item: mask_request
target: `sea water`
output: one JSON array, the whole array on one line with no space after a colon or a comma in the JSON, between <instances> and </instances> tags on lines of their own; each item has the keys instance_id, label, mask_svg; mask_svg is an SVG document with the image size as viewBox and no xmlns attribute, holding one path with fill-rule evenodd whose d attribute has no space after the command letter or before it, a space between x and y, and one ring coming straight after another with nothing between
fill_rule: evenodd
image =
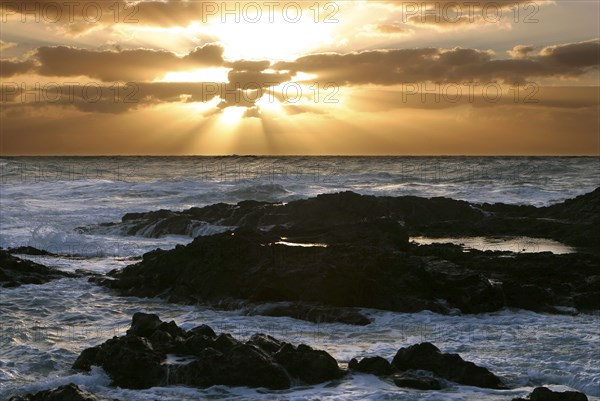
<instances>
[{"instance_id":1,"label":"sea water","mask_svg":"<svg viewBox=\"0 0 600 401\"><path fill-rule=\"evenodd\" d=\"M208 398L218 400L506 400L526 394L540 384L559 390L581 390L594 400L600 399L600 317L596 315L551 315L508 309L489 314L443 316L426 311L412 314L363 310L374 322L367 326L311 323L284 317L245 316L240 311L220 311L202 307L169 304L161 300L120 297L81 278L64 278L44 284L0 289L0 401L16 394L46 389L72 382L101 395L128 400L180 400ZM600 185L600 158L379 157L375 158L349 157L65 157L57 158L0 158L0 244L3 248L30 245L56 253L61 256L21 256L68 272L82 269L101 274L131 264L144 253L158 247L165 249L190 242L195 235L209 235L228 228L199 225L189 236L146 237L142 234L124 237L119 231L109 229L89 235L77 227L119 221L125 213L162 209L179 210L222 202L232 203L250 199L275 202L288 202L321 194L350 190L362 194L397 196L412 195L428 197L443 196L479 203L490 202L544 206L592 191ZM89 374L72 372L69 368L82 350L125 332L135 311L155 312L164 320L174 320L186 330L202 323L242 339L260 331L294 343L305 343L328 351L344 365L353 357L380 355L391 359L399 347L430 340L445 352L456 352L499 375L513 390L498 391L455 385L440 391L422 391L398 388L392 383L370 375L354 374L339 381L281 391L215 386L204 390L173 386L133 391L113 388L103 370L97 367Z\"/></svg>"}]
</instances>

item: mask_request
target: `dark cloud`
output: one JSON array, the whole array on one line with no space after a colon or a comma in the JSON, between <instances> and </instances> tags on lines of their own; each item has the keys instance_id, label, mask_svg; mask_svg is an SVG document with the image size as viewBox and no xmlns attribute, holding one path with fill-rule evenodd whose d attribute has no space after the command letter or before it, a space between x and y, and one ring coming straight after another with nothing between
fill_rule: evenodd
<instances>
[{"instance_id":1,"label":"dark cloud","mask_svg":"<svg viewBox=\"0 0 600 401\"><path fill-rule=\"evenodd\" d=\"M600 40L593 40L583 42L550 46L541 50L540 55L543 58L554 62L555 64L567 66L574 68L585 68L591 66L598 65L600 62Z\"/></svg>"},{"instance_id":2,"label":"dark cloud","mask_svg":"<svg viewBox=\"0 0 600 401\"><path fill-rule=\"evenodd\" d=\"M266 87L275 86L282 83L291 81L292 77L290 73L269 73L258 71L241 71L231 70L228 74L229 82L239 85L243 89L249 89Z\"/></svg>"},{"instance_id":3,"label":"dark cloud","mask_svg":"<svg viewBox=\"0 0 600 401\"><path fill-rule=\"evenodd\" d=\"M242 60L232 62L228 63L227 62L227 66L235 70L242 71L263 71L269 68L271 64L271 62L267 60L262 61Z\"/></svg>"},{"instance_id":4,"label":"dark cloud","mask_svg":"<svg viewBox=\"0 0 600 401\"><path fill-rule=\"evenodd\" d=\"M167 82L145 83L135 83L131 82L117 86L113 85L85 84L66 84L62 85L48 84L37 87L33 86L23 87L17 84L3 84L0 93L0 100L6 108L13 108L21 106L34 107L45 107L52 106L73 107L81 111L101 113L120 113L146 106L177 102L181 103L202 102L208 102L218 97L224 96L226 89L225 84L205 82L199 83L175 83Z\"/></svg>"},{"instance_id":5,"label":"dark cloud","mask_svg":"<svg viewBox=\"0 0 600 401\"><path fill-rule=\"evenodd\" d=\"M599 67L600 40L596 39L589 41L548 47L542 50L538 56L518 59L493 59L491 52L474 49L455 48L450 50L432 48L414 49L378 50L344 54L330 53L309 55L290 62L278 62L272 68L280 71L301 72L317 74L320 81L330 81L342 85L359 85L364 84L393 85L410 82L447 82L480 81L488 82L497 80L509 83L521 83L537 77L578 77L590 69Z\"/></svg>"},{"instance_id":6,"label":"dark cloud","mask_svg":"<svg viewBox=\"0 0 600 401\"><path fill-rule=\"evenodd\" d=\"M38 48L34 56L40 64L37 71L40 75L51 76L87 76L105 81L136 81L153 80L170 71L186 70L203 67L223 65L223 49L220 45L208 44L194 50L184 57L179 57L172 52L155 50L140 49L116 51L96 51L63 46Z\"/></svg>"},{"instance_id":7,"label":"dark cloud","mask_svg":"<svg viewBox=\"0 0 600 401\"><path fill-rule=\"evenodd\" d=\"M216 99L220 99L217 110L233 106L251 108L256 108L255 104L262 96L270 93L268 89L242 90L239 84L231 83L200 82L196 83L178 82L131 82L114 85L92 83L72 84L61 84L29 85L25 86L20 83L5 83L0 88L0 101L7 110L22 107L45 107L52 106L73 107L78 110L87 112L108 113L116 114L139 108L168 103L205 103Z\"/></svg>"},{"instance_id":8,"label":"dark cloud","mask_svg":"<svg viewBox=\"0 0 600 401\"><path fill-rule=\"evenodd\" d=\"M16 60L10 60L2 59L0 62L0 77L4 78L9 77L16 75L25 74L31 72L36 66L33 60L26 60L22 61Z\"/></svg>"},{"instance_id":9,"label":"dark cloud","mask_svg":"<svg viewBox=\"0 0 600 401\"><path fill-rule=\"evenodd\" d=\"M238 21L242 18L255 18L259 9L263 19L268 20L273 12L280 16L283 8L288 4L305 9L313 7L314 3L286 0L276 2L248 0L242 0L231 2L208 0L145 0L141 1L133 0L89 0L67 1L45 0L0 0L0 4L7 15L33 21L46 23L60 27L68 34L78 35L99 27L120 24L125 24L145 26L178 27L187 26L193 23L205 23L215 20Z\"/></svg>"},{"instance_id":10,"label":"dark cloud","mask_svg":"<svg viewBox=\"0 0 600 401\"><path fill-rule=\"evenodd\" d=\"M480 23L485 22L485 19L479 14L471 16L467 14L444 15L443 17L433 14L425 14L421 15L410 16L405 19L407 24L415 25L430 26L440 28L457 28L467 26L472 26L476 23Z\"/></svg>"}]
</instances>

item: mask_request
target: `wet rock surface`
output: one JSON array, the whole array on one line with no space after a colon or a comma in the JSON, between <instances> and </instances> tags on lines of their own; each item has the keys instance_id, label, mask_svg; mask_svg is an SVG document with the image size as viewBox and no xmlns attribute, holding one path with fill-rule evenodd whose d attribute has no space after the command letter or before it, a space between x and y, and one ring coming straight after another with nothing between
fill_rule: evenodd
<instances>
[{"instance_id":1,"label":"wet rock surface","mask_svg":"<svg viewBox=\"0 0 600 401\"><path fill-rule=\"evenodd\" d=\"M89 371L93 365L102 367L112 380L112 385L124 388L137 389L169 385L185 385L203 388L215 385L262 387L276 390L289 388L299 384L317 384L342 378L345 373L330 354L303 344L294 345L263 334L254 334L244 343L225 333L217 334L208 325L201 325L185 331L173 322L164 322L156 315L137 312L133 317L131 327L124 336L112 338L100 345L83 350L72 366L74 370ZM486 369L464 360L457 354L443 354L429 342L399 349L392 363L380 356L351 360L348 367L351 371L374 374L392 381L399 386L425 390L443 388L442 382L438 377L459 383L488 388L503 388L501 380Z\"/></svg>"},{"instance_id":2,"label":"wet rock surface","mask_svg":"<svg viewBox=\"0 0 600 401\"><path fill-rule=\"evenodd\" d=\"M77 275L55 269L24 259L14 256L7 251L0 249L0 286L6 288L13 287L17 287L24 284L42 284L56 279L68 277L77 277Z\"/></svg>"},{"instance_id":3,"label":"wet rock surface","mask_svg":"<svg viewBox=\"0 0 600 401\"><path fill-rule=\"evenodd\" d=\"M469 385L484 388L498 389L505 388L502 384L501 380L487 369L483 367L478 366L471 362L465 361L457 354L443 353L431 343L421 343L405 348L401 348L394 357L392 364L395 368L401 371L410 370L423 370L431 372L442 378L461 384Z\"/></svg>"},{"instance_id":4,"label":"wet rock surface","mask_svg":"<svg viewBox=\"0 0 600 401\"><path fill-rule=\"evenodd\" d=\"M342 223L354 223L373 218L384 217L403 222L409 234L448 236L467 235L471 236L488 235L521 235L554 239L573 246L596 247L600 241L600 233L595 229L600 223L600 187L593 192L547 207L540 207L499 204L476 204L445 198L424 198L412 196L390 197L378 197L346 192L334 194L324 194L310 199L293 201L285 204L251 201L240 202L236 205L216 204L200 208L196 207L181 211L160 210L143 213L127 213L119 223L105 223L97 226L81 227L81 231L112 231L117 230L126 235L139 235L158 237L171 234L192 235L195 230L207 224L224 227L239 227L252 228L285 225L308 229L328 227Z\"/></svg>"},{"instance_id":5,"label":"wet rock surface","mask_svg":"<svg viewBox=\"0 0 600 401\"><path fill-rule=\"evenodd\" d=\"M343 308L317 304L301 303L278 302L274 303L259 304L255 306L245 306L246 314L251 315L258 315L276 317L286 316L301 320L310 321L316 323L342 323L361 326L367 325L372 322L367 316L352 308Z\"/></svg>"},{"instance_id":6,"label":"wet rock surface","mask_svg":"<svg viewBox=\"0 0 600 401\"><path fill-rule=\"evenodd\" d=\"M245 342L238 341L229 334L217 334L209 327L204 325L185 331L172 322L162 322L157 315L137 313L133 316L131 328L124 337L115 337L98 346L84 350L73 364L73 369L89 371L92 365L101 366L113 380L113 385L133 389L141 389L155 386L176 384L203 387L218 385L264 387L271 389L285 389L291 386L293 380L313 384L340 378L342 373L335 359L327 353L302 344L295 346L263 334L256 334Z\"/></svg>"},{"instance_id":7,"label":"wet rock surface","mask_svg":"<svg viewBox=\"0 0 600 401\"><path fill-rule=\"evenodd\" d=\"M420 343L398 350L391 363L386 359L380 356L368 357L361 360L354 358L350 361L348 366L350 370L385 377L389 376L397 386L425 390L438 390L444 387L442 379L461 384L484 388L499 389L507 388L502 383L501 379L485 368L464 360L457 354L443 353L431 343Z\"/></svg>"},{"instance_id":8,"label":"wet rock surface","mask_svg":"<svg viewBox=\"0 0 600 401\"><path fill-rule=\"evenodd\" d=\"M176 233L180 223L169 225L170 218L239 227L213 235L197 237L191 244L168 251L156 250L145 254L140 262L112 273L110 278L96 281L125 295L148 297L160 296L172 302L218 305L231 304L246 305L249 310L272 316L288 316L318 322L343 322L353 324L366 324L368 319L352 314L327 311L327 307L363 307L405 312L428 310L440 313L481 313L512 307L557 314L565 307L582 311L594 311L600 307L600 256L584 252L568 254L465 251L460 246L448 244L418 245L409 242L409 233L450 235L455 234L524 234L550 238L566 236L575 242L575 230L593 244L597 230L592 227L598 218L599 189L589 194L546 208L503 205L476 205L444 198L392 197L361 196L350 192L324 195L283 205L251 201L230 205L220 204L179 212L161 211L125 215L122 224L156 225L160 221L165 232ZM561 225L562 234L543 228L545 224ZM279 306L259 307L271 303L283 303Z\"/></svg>"},{"instance_id":9,"label":"wet rock surface","mask_svg":"<svg viewBox=\"0 0 600 401\"><path fill-rule=\"evenodd\" d=\"M81 389L76 384L69 384L67 385L61 386L55 389L42 391L35 393L12 397L9 401L119 401L114 399L110 400L104 398L100 398L88 392Z\"/></svg>"},{"instance_id":10,"label":"wet rock surface","mask_svg":"<svg viewBox=\"0 0 600 401\"><path fill-rule=\"evenodd\" d=\"M419 374L410 372L406 372L394 376L393 379L394 382L398 387L411 388L419 390L439 390L443 388L443 383L439 380L434 378Z\"/></svg>"},{"instance_id":11,"label":"wet rock surface","mask_svg":"<svg viewBox=\"0 0 600 401\"><path fill-rule=\"evenodd\" d=\"M544 387L537 387L526 398L514 398L513 401L588 401L587 396L583 393L571 391L560 392L556 392Z\"/></svg>"}]
</instances>

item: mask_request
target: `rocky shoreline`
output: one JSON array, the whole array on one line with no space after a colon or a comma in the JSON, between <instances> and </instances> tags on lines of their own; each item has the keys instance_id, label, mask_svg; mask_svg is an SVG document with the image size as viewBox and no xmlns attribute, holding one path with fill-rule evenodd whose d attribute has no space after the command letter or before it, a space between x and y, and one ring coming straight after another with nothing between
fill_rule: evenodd
<instances>
[{"instance_id":1,"label":"rocky shoreline","mask_svg":"<svg viewBox=\"0 0 600 401\"><path fill-rule=\"evenodd\" d=\"M546 208L499 205L476 205L444 198L388 197L363 196L347 192L283 204L248 201L233 205L219 204L180 212L162 211L124 215L122 222L81 228L85 231L125 229L124 234L155 236L190 233L194 227L210 225L225 227L214 234L196 237L190 244L165 251L158 249L144 254L140 261L105 275L93 275L88 279L123 296L160 297L170 302L207 305L225 309L238 309L249 315L286 316L316 322L338 322L357 325L370 324L360 307L403 312L431 311L443 314L472 314L496 311L508 307L548 313L597 312L600 306L600 256L589 250L598 243L600 188L592 193ZM217 334L205 324L187 331L152 314L135 313L128 333L82 351L72 367L76 371L89 371L92 366L101 366L111 379L113 386L135 389L169 385L181 385L203 388L215 385L244 386L276 390L293 388L300 384L340 383L350 374L367 372L399 387L435 391L457 384L500 390L507 389L501 377L454 354L444 353L431 343L420 343L398 349L395 355L369 356L355 355L346 368L325 351L302 344L295 345L258 333L243 342L226 333ZM500 252L471 250L452 244L417 245L409 240L413 235L478 235L482 233L549 238L585 248L570 254ZM27 247L0 251L0 286L12 287L24 284L41 284L51 280L85 274L62 272L10 254L57 256ZM102 400L71 383L53 390L13 397L10 401ZM514 401L587 401L585 394L574 392L557 393L540 386L528 396Z\"/></svg>"},{"instance_id":2,"label":"rocky shoreline","mask_svg":"<svg viewBox=\"0 0 600 401\"><path fill-rule=\"evenodd\" d=\"M28 247L25 251L24 249L6 250L0 249L0 286L5 288L16 287L27 284L42 284L57 279L69 277L78 277L78 275L73 273L65 272L55 269L24 259L22 259L11 254L12 252L25 254L23 251L31 252L28 254L41 255L47 255L44 251L37 250Z\"/></svg>"},{"instance_id":3,"label":"rocky shoreline","mask_svg":"<svg viewBox=\"0 0 600 401\"><path fill-rule=\"evenodd\" d=\"M546 207L501 204L478 204L441 197L427 198L412 196L401 196L397 197L361 195L351 192L318 195L317 197L284 203L274 203L254 201L242 201L235 205L220 203L204 207L194 207L181 211L160 210L141 213L126 213L120 222L105 223L78 228L82 232L100 233L107 232L152 237L159 237L172 234L194 236L195 232L201 231L206 234L221 228L234 228L267 229L283 225L293 226L297 229L309 229L329 227L342 223L348 224L381 217L386 217L399 222L410 236L422 235L443 237L448 236L527 236L551 239L576 247L596 248L600 242L600 234L596 228L600 222L600 187L593 192Z\"/></svg>"},{"instance_id":4,"label":"rocky shoreline","mask_svg":"<svg viewBox=\"0 0 600 401\"><path fill-rule=\"evenodd\" d=\"M119 294L146 297L161 297L171 302L212 305L225 308L242 307L253 313L287 316L314 321L339 321L356 324L368 324L358 315L344 315L339 308L371 308L402 312L429 310L439 313L484 313L510 307L550 313L573 313L598 310L600 305L600 256L585 251L570 254L497 252L471 250L467 252L458 245L446 244L417 245L408 240L413 233L448 235L457 233L479 235L484 227L492 233L566 239L567 244L598 244L597 224L600 214L600 188L591 193L563 203L545 208L502 205L475 205L443 198L383 197L363 196L348 192L320 196L283 205L248 201L233 205L220 204L178 212L162 211L125 215L119 226L129 228L131 233L142 231L150 235L184 233L194 224L212 224L237 227L220 233L195 238L192 243L168 251L156 250L145 254L140 262L110 273L108 278L94 279L100 284L116 290Z\"/></svg>"},{"instance_id":5,"label":"rocky shoreline","mask_svg":"<svg viewBox=\"0 0 600 401\"><path fill-rule=\"evenodd\" d=\"M99 345L83 350L72 366L75 371L89 371L92 366L101 366L112 380L112 386L130 389L143 389L155 386L180 385L203 388L215 385L242 386L279 390L288 389L299 385L341 381L352 372L376 375L401 387L422 390L438 390L454 384L459 384L499 390L507 389L502 380L486 368L464 360L457 354L443 353L431 343L422 343L399 349L391 362L381 356L350 360L347 370L325 351L315 349L305 344L294 345L260 333L252 335L249 340L242 342L226 333L217 334L208 325L201 325L186 331L178 326L174 321L164 322L155 314L135 313L131 325L125 336L114 337ZM99 397L82 390L76 385L70 384L53 390L13 397L10 401L101 401ZM558 393L545 388L536 388L528 400L586 401L587 397L583 393L573 392Z\"/></svg>"}]
</instances>

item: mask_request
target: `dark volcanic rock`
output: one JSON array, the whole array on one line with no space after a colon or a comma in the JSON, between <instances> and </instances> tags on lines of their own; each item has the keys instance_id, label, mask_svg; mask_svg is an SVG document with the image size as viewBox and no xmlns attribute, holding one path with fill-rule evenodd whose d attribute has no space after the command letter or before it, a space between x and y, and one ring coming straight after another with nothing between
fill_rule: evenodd
<instances>
[{"instance_id":1,"label":"dark volcanic rock","mask_svg":"<svg viewBox=\"0 0 600 401\"><path fill-rule=\"evenodd\" d=\"M342 223L357 223L365 220L385 217L403 222L409 232L427 235L449 236L466 235L496 235L529 236L551 238L574 246L597 247L600 242L600 232L596 228L600 223L600 188L590 193L552 206L540 208L525 206L498 204L477 205L445 198L433 198L429 199L411 196L395 197L380 197L361 195L350 192L320 195L314 198L281 204L252 201L243 201L236 205L218 204L176 212L162 210L144 213L130 213L125 215L120 223L107 223L80 229L86 231L101 232L106 229L113 230L118 226L124 234L157 237L170 234L191 235L198 228L208 224L220 226L254 228L286 225L304 229L316 229L328 227Z\"/></svg>"},{"instance_id":2,"label":"dark volcanic rock","mask_svg":"<svg viewBox=\"0 0 600 401\"><path fill-rule=\"evenodd\" d=\"M406 245L404 230L398 223L387 219L377 219L372 221L337 226L320 230L311 230L311 235L302 236L302 243L324 246L293 246L301 240L286 234L284 242L275 228L269 232L242 229L206 237L198 237L191 244L168 251L158 250L145 254L142 261L114 274L116 280L106 280L103 284L119 291L123 295L149 296L163 296L172 301L183 302L202 302L218 304L227 299L249 300L254 303L265 303L289 301L296 305L318 304L339 307L365 307L410 312L428 309L444 313L449 308L458 308L468 313L498 310L505 304L500 290L492 285L487 278L479 273L437 258L412 256L403 250ZM348 312L343 315L328 312L325 308L308 309L293 306L287 309L275 308L270 314L286 314L315 321L346 321L363 325L368 321Z\"/></svg>"},{"instance_id":3,"label":"dark volcanic rock","mask_svg":"<svg viewBox=\"0 0 600 401\"><path fill-rule=\"evenodd\" d=\"M415 389L424 390L439 390L443 388L442 383L438 380L434 378L412 372L404 372L404 373L395 375L393 378L394 383L399 387L411 388Z\"/></svg>"},{"instance_id":4,"label":"dark volcanic rock","mask_svg":"<svg viewBox=\"0 0 600 401\"><path fill-rule=\"evenodd\" d=\"M167 355L155 350L149 340L143 337L129 335L121 337L114 337L100 346L85 350L75 362L72 368L79 369L91 365L100 365L113 380L113 384L120 387L136 389L147 388L161 384L166 384L166 368L162 363Z\"/></svg>"},{"instance_id":5,"label":"dark volcanic rock","mask_svg":"<svg viewBox=\"0 0 600 401\"><path fill-rule=\"evenodd\" d=\"M246 344L240 343L234 345L229 351L222 352L210 347L206 348L197 355L198 359L187 364L172 367L169 379L169 383L178 383L201 387L208 387L216 384L236 386L265 387L272 389L285 389L290 387L291 379L287 371L280 365L274 362L269 354L259 348Z\"/></svg>"},{"instance_id":6,"label":"dark volcanic rock","mask_svg":"<svg viewBox=\"0 0 600 401\"><path fill-rule=\"evenodd\" d=\"M310 384L314 384L339 378L341 376L341 372L335 359L325 351L315 350L307 345L301 344L296 347L286 342L274 355L274 359L288 370L291 375L299 377L303 381Z\"/></svg>"},{"instance_id":7,"label":"dark volcanic rock","mask_svg":"<svg viewBox=\"0 0 600 401\"><path fill-rule=\"evenodd\" d=\"M373 357L366 357L359 361L355 358L351 359L348 366L349 369L355 371L364 373L368 373L379 376L383 376L391 374L393 371L392 365L384 358L379 356Z\"/></svg>"},{"instance_id":8,"label":"dark volcanic rock","mask_svg":"<svg viewBox=\"0 0 600 401\"><path fill-rule=\"evenodd\" d=\"M588 399L586 395L582 393L578 392L569 391L563 392L554 392L547 388L543 387L536 387L533 391L527 398L514 398L513 401L587 401Z\"/></svg>"},{"instance_id":9,"label":"dark volcanic rock","mask_svg":"<svg viewBox=\"0 0 600 401\"><path fill-rule=\"evenodd\" d=\"M12 256L9 252L0 249L0 285L3 287L16 287L25 284L42 284L55 279L67 277L78 277L75 274L59 271L31 261Z\"/></svg>"},{"instance_id":10,"label":"dark volcanic rock","mask_svg":"<svg viewBox=\"0 0 600 401\"><path fill-rule=\"evenodd\" d=\"M253 335L245 344L226 334L216 335L210 327L204 325L185 331L172 322L161 322L157 315L136 313L132 320L132 325L124 337L115 337L98 346L84 350L73 364L73 369L88 371L92 365L101 366L113 380L113 384L121 387L137 389L161 385L177 384L204 387L215 385L262 387L273 389L285 389L290 387L293 378L308 383L319 383L340 377L341 372L336 361L327 353L302 344L297 347L262 334ZM167 355L178 355L184 362L175 361Z\"/></svg>"},{"instance_id":11,"label":"dark volcanic rock","mask_svg":"<svg viewBox=\"0 0 600 401\"><path fill-rule=\"evenodd\" d=\"M236 205L218 204L176 212L162 210L144 213L130 213L125 215L120 223L112 223L80 228L80 230L100 232L107 227L113 231L116 225L124 234L156 237L169 234L191 235L194 229L207 223L219 226L253 228L282 225L288 225L304 229L313 229L326 228L342 223L358 223L365 220L387 217L396 220L401 220L409 224L427 224L438 222L468 220L472 221L482 219L485 215L466 202L443 198L426 199L417 197L380 197L361 195L351 192L345 192L334 194L325 194L312 198L283 204L252 201L243 201Z\"/></svg>"},{"instance_id":12,"label":"dark volcanic rock","mask_svg":"<svg viewBox=\"0 0 600 401\"><path fill-rule=\"evenodd\" d=\"M492 212L491 216L466 231L482 230L484 235L522 235L555 239L560 242L575 246L597 248L600 243L600 232L597 228L600 223L600 187L592 192L548 207L536 208L532 206L522 206L499 204L490 205L486 204L481 206L482 210Z\"/></svg>"},{"instance_id":13,"label":"dark volcanic rock","mask_svg":"<svg viewBox=\"0 0 600 401\"><path fill-rule=\"evenodd\" d=\"M9 253L14 254L32 255L37 256L56 256L56 254L48 252L49 251L42 250L29 246L19 246L21 247L9 248L8 251Z\"/></svg>"},{"instance_id":14,"label":"dark volcanic rock","mask_svg":"<svg viewBox=\"0 0 600 401\"><path fill-rule=\"evenodd\" d=\"M80 389L76 384L69 384L67 385L61 386L55 389L42 391L34 394L29 394L21 396L12 397L9 401L100 401L104 400L92 394ZM117 400L110 400L113 401L119 401Z\"/></svg>"},{"instance_id":15,"label":"dark volcanic rock","mask_svg":"<svg viewBox=\"0 0 600 401\"><path fill-rule=\"evenodd\" d=\"M161 211L126 215L123 219L126 224L152 224L173 218L241 228L210 236L198 237L190 244L167 251L158 250L145 254L140 262L112 274L112 278L94 280L125 295L148 297L160 296L172 302L203 303L220 307L237 304L252 313L280 316L284 315L316 322L341 322L366 325L367 319L352 311L342 313L327 307L364 307L406 312L426 310L442 313L459 310L465 314L495 311L507 306L546 312L557 312L555 306L572 307L584 310L597 310L600 293L600 280L587 280L599 276L600 256L586 253L559 255L548 253L521 254L473 251L465 252L458 246L440 244L427 246L409 245L407 233L454 235L522 234L551 238L564 235L572 239L576 232L593 239L589 221L596 221L598 191L548 208L505 205L475 205L443 198L391 197L362 196L350 192L324 195L283 205L251 201L230 205L219 204L180 212Z\"/></svg>"},{"instance_id":16,"label":"dark volcanic rock","mask_svg":"<svg viewBox=\"0 0 600 401\"><path fill-rule=\"evenodd\" d=\"M426 370L446 379L462 384L475 386L485 388L499 389L503 387L501 380L484 367L480 367L471 362L464 361L458 354L449 354L443 353L431 343L423 343L404 348L400 348L391 363L400 371L411 370Z\"/></svg>"}]
</instances>

